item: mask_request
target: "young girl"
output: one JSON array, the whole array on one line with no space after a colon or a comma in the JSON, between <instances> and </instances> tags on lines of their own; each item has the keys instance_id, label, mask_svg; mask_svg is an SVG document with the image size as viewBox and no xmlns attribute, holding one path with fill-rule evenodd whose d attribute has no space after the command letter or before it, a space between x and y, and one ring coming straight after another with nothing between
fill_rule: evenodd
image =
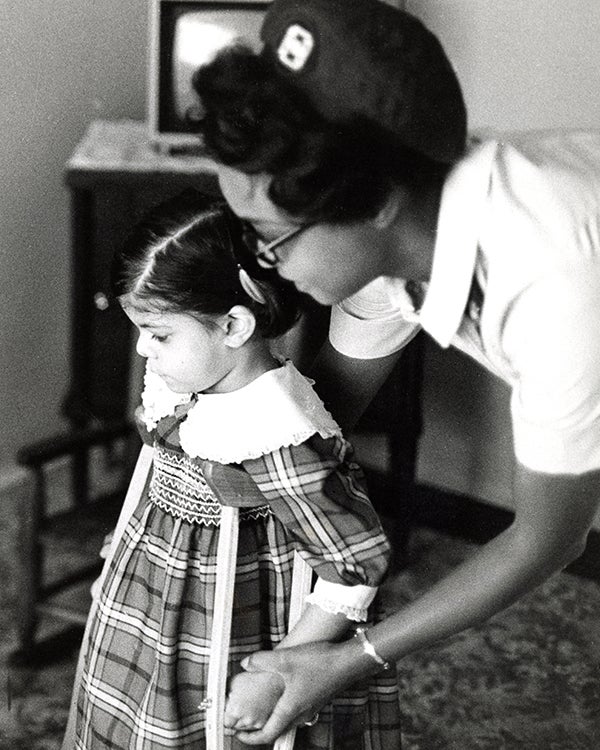
<instances>
[{"instance_id":1,"label":"young girl","mask_svg":"<svg viewBox=\"0 0 600 750\"><path fill-rule=\"evenodd\" d=\"M239 265L245 262L244 226L225 205L211 204L198 193L188 193L163 206L138 228L115 259L112 283L123 309L139 331L137 352L148 360L142 418L155 444L151 482L118 543L105 578L84 650L84 668L77 690L76 750L195 749L204 747L205 716L201 708L206 696L221 501L241 506L229 673L240 673L239 661L255 651L317 640L346 638L357 624L373 616L371 603L387 566L389 548L347 443L307 380L290 363L275 360L268 340L285 332L298 319L295 292L272 272L253 268L254 279ZM298 730L295 747L398 750L400 743L396 680L393 668L350 691L321 711L317 722ZM226 723L233 732L261 728L281 691L276 675L240 675L226 709ZM292 561L295 548L312 567L318 578L298 625L286 636ZM246 676L253 689L242 688ZM233 748L243 747L234 736Z\"/></svg>"}]
</instances>

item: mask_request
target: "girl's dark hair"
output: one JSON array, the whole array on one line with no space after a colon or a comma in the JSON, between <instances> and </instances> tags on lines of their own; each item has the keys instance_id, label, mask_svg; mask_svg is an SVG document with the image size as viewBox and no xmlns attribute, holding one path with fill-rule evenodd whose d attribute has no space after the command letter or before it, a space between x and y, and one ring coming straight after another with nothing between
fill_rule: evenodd
<instances>
[{"instance_id":1,"label":"girl's dark hair","mask_svg":"<svg viewBox=\"0 0 600 750\"><path fill-rule=\"evenodd\" d=\"M393 136L365 118L357 117L350 121L331 123L321 117L302 93L279 75L268 56L256 54L241 45L223 49L212 62L198 69L193 77L193 85L201 100L204 115L199 127L207 149L218 161L250 173L262 171L271 174L270 197L274 203L293 215L312 221L351 222L374 217L395 185L400 184L417 190L444 178L449 168L399 144Z\"/></svg>"},{"instance_id":2,"label":"girl's dark hair","mask_svg":"<svg viewBox=\"0 0 600 750\"><path fill-rule=\"evenodd\" d=\"M234 305L241 304L250 309L256 319L258 332L266 338L283 335L299 318L301 296L292 284L281 279L276 272L260 268L246 246L244 238L244 225L223 202L217 202L194 190L187 190L157 207L135 228L113 259L111 279L113 294L118 297L128 296L133 303L148 309L190 314L203 321L225 313ZM239 270L241 264L254 280L265 300L264 305L250 297L241 286Z\"/></svg>"}]
</instances>

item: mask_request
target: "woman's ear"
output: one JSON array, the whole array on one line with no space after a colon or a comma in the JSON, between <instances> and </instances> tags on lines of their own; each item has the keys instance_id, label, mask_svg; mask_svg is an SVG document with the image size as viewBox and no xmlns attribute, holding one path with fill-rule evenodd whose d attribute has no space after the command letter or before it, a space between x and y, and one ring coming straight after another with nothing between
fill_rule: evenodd
<instances>
[{"instance_id":1,"label":"woman's ear","mask_svg":"<svg viewBox=\"0 0 600 750\"><path fill-rule=\"evenodd\" d=\"M225 345L231 348L239 348L251 338L256 328L256 320L254 314L246 307L242 305L235 305L222 317L219 324L225 333Z\"/></svg>"}]
</instances>

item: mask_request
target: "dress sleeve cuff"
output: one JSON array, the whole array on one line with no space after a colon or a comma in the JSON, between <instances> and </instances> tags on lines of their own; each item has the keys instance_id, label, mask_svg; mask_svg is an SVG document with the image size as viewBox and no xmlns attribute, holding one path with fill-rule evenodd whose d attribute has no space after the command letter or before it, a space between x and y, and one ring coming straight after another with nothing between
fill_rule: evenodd
<instances>
[{"instance_id":1,"label":"dress sleeve cuff","mask_svg":"<svg viewBox=\"0 0 600 750\"><path fill-rule=\"evenodd\" d=\"M326 581L318 577L312 593L307 597L306 602L317 606L330 614L343 614L350 620L358 622L366 622L368 615L368 608L377 593L377 587L361 585L350 586Z\"/></svg>"}]
</instances>

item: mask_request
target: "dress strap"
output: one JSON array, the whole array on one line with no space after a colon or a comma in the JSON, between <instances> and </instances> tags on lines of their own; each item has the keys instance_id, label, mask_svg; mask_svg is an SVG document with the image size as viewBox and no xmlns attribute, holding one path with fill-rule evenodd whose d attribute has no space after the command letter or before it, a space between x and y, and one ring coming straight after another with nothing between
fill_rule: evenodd
<instances>
[{"instance_id":1,"label":"dress strap","mask_svg":"<svg viewBox=\"0 0 600 750\"><path fill-rule=\"evenodd\" d=\"M267 504L266 499L253 480L242 467L234 465L224 465L217 462L203 459L198 459L206 482L223 506L252 508Z\"/></svg>"}]
</instances>

